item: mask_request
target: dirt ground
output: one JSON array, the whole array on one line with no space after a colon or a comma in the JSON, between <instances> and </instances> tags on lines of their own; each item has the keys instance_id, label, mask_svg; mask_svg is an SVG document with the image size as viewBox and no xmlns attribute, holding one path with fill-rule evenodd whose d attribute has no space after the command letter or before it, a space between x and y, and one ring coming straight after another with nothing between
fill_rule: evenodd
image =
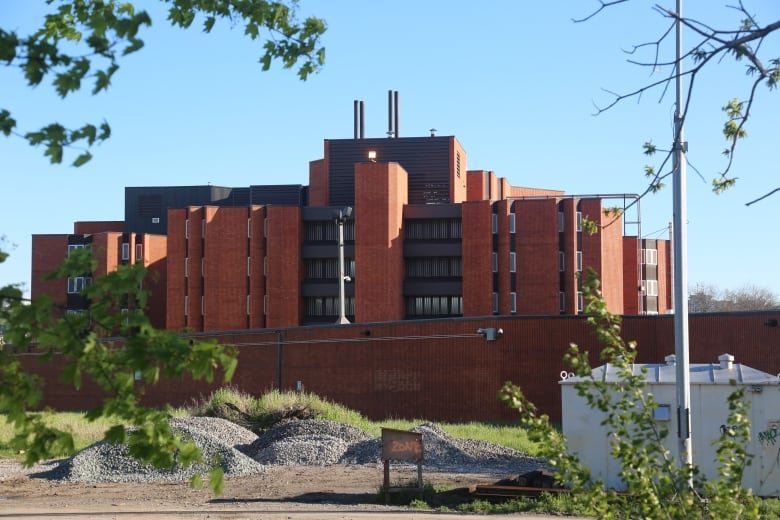
<instances>
[{"instance_id":1,"label":"dirt ground","mask_svg":"<svg viewBox=\"0 0 780 520\"><path fill-rule=\"evenodd\" d=\"M222 495L215 497L209 489L192 489L188 483L126 484L71 484L31 477L10 461L0 461L0 518L29 518L46 517L69 518L260 518L268 519L313 518L419 518L428 514L400 507L376 504L375 496L382 483L383 473L381 466L271 466L264 475L227 479ZM424 482L459 487L495 482L503 475L438 473L424 472ZM391 482L416 482L416 470L391 467ZM437 518L445 518L450 515L437 514Z\"/></svg>"}]
</instances>

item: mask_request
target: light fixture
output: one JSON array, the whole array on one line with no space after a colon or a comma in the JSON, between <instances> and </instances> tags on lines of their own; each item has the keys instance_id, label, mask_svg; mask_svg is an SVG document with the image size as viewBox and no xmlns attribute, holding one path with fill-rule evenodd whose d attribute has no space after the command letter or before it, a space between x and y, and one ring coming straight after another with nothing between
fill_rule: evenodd
<instances>
[{"instance_id":1,"label":"light fixture","mask_svg":"<svg viewBox=\"0 0 780 520\"><path fill-rule=\"evenodd\" d=\"M376 162L377 154L378 153L374 150L369 150L367 155L369 160L372 162Z\"/></svg>"}]
</instances>

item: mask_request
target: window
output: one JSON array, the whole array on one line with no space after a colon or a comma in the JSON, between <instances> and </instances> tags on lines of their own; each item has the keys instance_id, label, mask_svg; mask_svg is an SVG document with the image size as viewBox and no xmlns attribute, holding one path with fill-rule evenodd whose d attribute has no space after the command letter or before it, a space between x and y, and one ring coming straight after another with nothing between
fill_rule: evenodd
<instances>
[{"instance_id":1,"label":"window","mask_svg":"<svg viewBox=\"0 0 780 520\"><path fill-rule=\"evenodd\" d=\"M189 237L189 223L190 223L189 219L186 219L185 222L185 239L188 239Z\"/></svg>"},{"instance_id":2,"label":"window","mask_svg":"<svg viewBox=\"0 0 780 520\"><path fill-rule=\"evenodd\" d=\"M576 231L581 233L582 229L582 214L579 210L576 213Z\"/></svg>"},{"instance_id":3,"label":"window","mask_svg":"<svg viewBox=\"0 0 780 520\"><path fill-rule=\"evenodd\" d=\"M186 296L185 294L184 301L184 315L187 316L188 316L189 306L189 296Z\"/></svg>"},{"instance_id":4,"label":"window","mask_svg":"<svg viewBox=\"0 0 780 520\"><path fill-rule=\"evenodd\" d=\"M662 421L667 422L671 420L671 406L667 404L659 404L653 412L653 419L657 421Z\"/></svg>"},{"instance_id":5,"label":"window","mask_svg":"<svg viewBox=\"0 0 780 520\"><path fill-rule=\"evenodd\" d=\"M558 212L558 231L560 232L564 232L565 228L565 221L564 212Z\"/></svg>"},{"instance_id":6,"label":"window","mask_svg":"<svg viewBox=\"0 0 780 520\"><path fill-rule=\"evenodd\" d=\"M658 259L657 249L642 249L642 263L649 265L657 265Z\"/></svg>"},{"instance_id":7,"label":"window","mask_svg":"<svg viewBox=\"0 0 780 520\"><path fill-rule=\"evenodd\" d=\"M251 238L251 218L248 218L247 221L247 237L250 238Z\"/></svg>"},{"instance_id":8,"label":"window","mask_svg":"<svg viewBox=\"0 0 780 520\"><path fill-rule=\"evenodd\" d=\"M202 257L201 260L201 277L205 277L205 257Z\"/></svg>"},{"instance_id":9,"label":"window","mask_svg":"<svg viewBox=\"0 0 780 520\"><path fill-rule=\"evenodd\" d=\"M462 235L461 224L461 219L457 218L443 218L441 219L411 219L404 222L404 236L406 240L456 240L460 239ZM350 222L354 230L354 221L348 221L345 227L345 239L350 240L354 240L354 231L349 230Z\"/></svg>"},{"instance_id":10,"label":"window","mask_svg":"<svg viewBox=\"0 0 780 520\"><path fill-rule=\"evenodd\" d=\"M499 311L499 296L497 292L493 292L492 295L492 312L496 315Z\"/></svg>"},{"instance_id":11,"label":"window","mask_svg":"<svg viewBox=\"0 0 780 520\"><path fill-rule=\"evenodd\" d=\"M516 272L516 253L514 252L510 252L509 254L510 272Z\"/></svg>"},{"instance_id":12,"label":"window","mask_svg":"<svg viewBox=\"0 0 780 520\"><path fill-rule=\"evenodd\" d=\"M266 293L263 298L263 314L266 315L268 314L268 296Z\"/></svg>"},{"instance_id":13,"label":"window","mask_svg":"<svg viewBox=\"0 0 780 520\"><path fill-rule=\"evenodd\" d=\"M206 223L205 219L201 219L201 237L204 238L205 238L206 234Z\"/></svg>"},{"instance_id":14,"label":"window","mask_svg":"<svg viewBox=\"0 0 780 520\"><path fill-rule=\"evenodd\" d=\"M582 251L577 251L576 255L576 259L577 271L580 272L583 270L583 266Z\"/></svg>"},{"instance_id":15,"label":"window","mask_svg":"<svg viewBox=\"0 0 780 520\"><path fill-rule=\"evenodd\" d=\"M136 262L141 262L143 259L143 247L141 243L137 243L136 246L136 254L135 252L136 258Z\"/></svg>"},{"instance_id":16,"label":"window","mask_svg":"<svg viewBox=\"0 0 780 520\"><path fill-rule=\"evenodd\" d=\"M151 221L153 225L154 224L159 224L160 222L160 218L158 217L152 217Z\"/></svg>"},{"instance_id":17,"label":"window","mask_svg":"<svg viewBox=\"0 0 780 520\"><path fill-rule=\"evenodd\" d=\"M189 271L188 267L189 263L189 259L186 257L185 256L184 263L184 274L185 278L189 276Z\"/></svg>"},{"instance_id":18,"label":"window","mask_svg":"<svg viewBox=\"0 0 780 520\"><path fill-rule=\"evenodd\" d=\"M264 238L267 238L268 234L268 219L266 218L265 217L263 223L264 227L263 231L264 233Z\"/></svg>"},{"instance_id":19,"label":"window","mask_svg":"<svg viewBox=\"0 0 780 520\"><path fill-rule=\"evenodd\" d=\"M201 315L205 315L204 308L205 310L205 307L204 296L201 296L200 299L200 309Z\"/></svg>"},{"instance_id":20,"label":"window","mask_svg":"<svg viewBox=\"0 0 780 520\"><path fill-rule=\"evenodd\" d=\"M516 214L514 213L510 213L509 216L509 230L510 234L512 234L516 233Z\"/></svg>"},{"instance_id":21,"label":"window","mask_svg":"<svg viewBox=\"0 0 780 520\"><path fill-rule=\"evenodd\" d=\"M457 278L462 277L462 261L461 257L411 257L406 259L406 278ZM350 268L354 270L354 266L348 266L348 272ZM347 275L354 276L349 271ZM310 272L310 278L312 277Z\"/></svg>"},{"instance_id":22,"label":"window","mask_svg":"<svg viewBox=\"0 0 780 520\"><path fill-rule=\"evenodd\" d=\"M657 280L643 280L642 283L642 289L646 296L658 296L658 284Z\"/></svg>"},{"instance_id":23,"label":"window","mask_svg":"<svg viewBox=\"0 0 780 520\"><path fill-rule=\"evenodd\" d=\"M263 273L266 277L268 273L268 257L266 256L264 256L263 263Z\"/></svg>"},{"instance_id":24,"label":"window","mask_svg":"<svg viewBox=\"0 0 780 520\"><path fill-rule=\"evenodd\" d=\"M565 269L565 254L563 251L559 251L559 271L564 273Z\"/></svg>"},{"instance_id":25,"label":"window","mask_svg":"<svg viewBox=\"0 0 780 520\"><path fill-rule=\"evenodd\" d=\"M498 271L498 253L494 252L492 254L492 272L497 273Z\"/></svg>"},{"instance_id":26,"label":"window","mask_svg":"<svg viewBox=\"0 0 780 520\"><path fill-rule=\"evenodd\" d=\"M247 315L250 315L250 303L251 297L252 296L248 295L246 297L246 309Z\"/></svg>"},{"instance_id":27,"label":"window","mask_svg":"<svg viewBox=\"0 0 780 520\"><path fill-rule=\"evenodd\" d=\"M559 310L561 313L565 313L566 308L565 299L565 292L561 291L560 293L559 291Z\"/></svg>"},{"instance_id":28,"label":"window","mask_svg":"<svg viewBox=\"0 0 780 520\"><path fill-rule=\"evenodd\" d=\"M85 247L84 244L69 244L68 247L68 255L70 255L72 251L79 249L83 249Z\"/></svg>"},{"instance_id":29,"label":"window","mask_svg":"<svg viewBox=\"0 0 780 520\"><path fill-rule=\"evenodd\" d=\"M584 296L583 292L579 291L577 294L578 300L578 313L582 314L584 311L585 306L584 301Z\"/></svg>"},{"instance_id":30,"label":"window","mask_svg":"<svg viewBox=\"0 0 780 520\"><path fill-rule=\"evenodd\" d=\"M87 277L69 277L67 281L67 294L77 294L81 293L86 286L91 282L91 278Z\"/></svg>"},{"instance_id":31,"label":"window","mask_svg":"<svg viewBox=\"0 0 780 520\"><path fill-rule=\"evenodd\" d=\"M128 243L122 243L121 254L121 259L124 260L129 260L130 256L130 244Z\"/></svg>"},{"instance_id":32,"label":"window","mask_svg":"<svg viewBox=\"0 0 780 520\"><path fill-rule=\"evenodd\" d=\"M510 295L510 312L512 313L516 313L517 311L517 296L516 292L511 292Z\"/></svg>"},{"instance_id":33,"label":"window","mask_svg":"<svg viewBox=\"0 0 780 520\"><path fill-rule=\"evenodd\" d=\"M497 235L498 231L498 215L494 213L490 216L492 217L491 224L492 233Z\"/></svg>"},{"instance_id":34,"label":"window","mask_svg":"<svg viewBox=\"0 0 780 520\"><path fill-rule=\"evenodd\" d=\"M251 276L251 257L247 257L247 267L246 276L249 277Z\"/></svg>"}]
</instances>

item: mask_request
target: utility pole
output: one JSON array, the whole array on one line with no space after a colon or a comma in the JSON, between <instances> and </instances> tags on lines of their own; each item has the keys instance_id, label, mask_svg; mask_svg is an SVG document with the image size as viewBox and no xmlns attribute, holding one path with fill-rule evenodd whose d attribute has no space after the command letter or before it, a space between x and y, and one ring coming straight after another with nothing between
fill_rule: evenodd
<instances>
[{"instance_id":1,"label":"utility pole","mask_svg":"<svg viewBox=\"0 0 780 520\"><path fill-rule=\"evenodd\" d=\"M690 402L689 346L687 271L687 201L686 158L687 144L684 140L683 131L683 115L685 111L683 106L682 63L682 0L676 1L676 108L674 118L673 167L674 171L673 196L674 270L674 326L676 369L676 383L679 457L681 466L691 467L693 462L692 457Z\"/></svg>"}]
</instances>

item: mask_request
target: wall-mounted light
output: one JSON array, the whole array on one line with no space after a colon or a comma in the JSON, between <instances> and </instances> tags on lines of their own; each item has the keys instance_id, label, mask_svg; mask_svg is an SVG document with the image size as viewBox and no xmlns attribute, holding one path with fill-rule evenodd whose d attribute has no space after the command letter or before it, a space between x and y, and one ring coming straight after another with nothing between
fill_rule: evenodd
<instances>
[{"instance_id":1,"label":"wall-mounted light","mask_svg":"<svg viewBox=\"0 0 780 520\"><path fill-rule=\"evenodd\" d=\"M481 335L488 341L494 341L503 336L503 332L504 332L502 328L480 328L475 332Z\"/></svg>"},{"instance_id":2,"label":"wall-mounted light","mask_svg":"<svg viewBox=\"0 0 780 520\"><path fill-rule=\"evenodd\" d=\"M367 154L369 161L374 162L376 162L377 154L378 153L374 150L369 150Z\"/></svg>"}]
</instances>

